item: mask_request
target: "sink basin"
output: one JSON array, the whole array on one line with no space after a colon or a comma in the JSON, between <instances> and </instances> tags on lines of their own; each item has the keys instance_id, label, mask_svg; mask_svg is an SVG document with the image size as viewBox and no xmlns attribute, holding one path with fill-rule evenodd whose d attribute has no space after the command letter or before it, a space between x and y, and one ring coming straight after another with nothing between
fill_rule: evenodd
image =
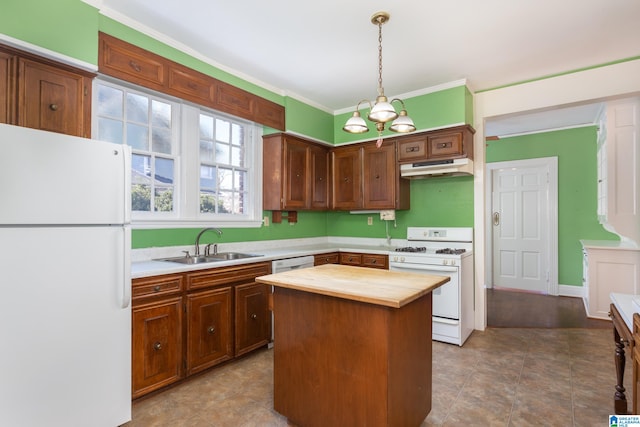
<instances>
[{"instance_id":1,"label":"sink basin","mask_svg":"<svg viewBox=\"0 0 640 427\"><path fill-rule=\"evenodd\" d=\"M195 264L207 263L241 259L261 256L261 255L241 253L235 252L220 252L222 253L213 254L206 256L189 256L175 257L159 259L159 261L164 261L190 265Z\"/></svg>"},{"instance_id":2,"label":"sink basin","mask_svg":"<svg viewBox=\"0 0 640 427\"><path fill-rule=\"evenodd\" d=\"M208 259L209 258L217 260L233 260L254 257L260 256L262 255L233 252L220 252L222 253L213 254L209 255Z\"/></svg>"}]
</instances>

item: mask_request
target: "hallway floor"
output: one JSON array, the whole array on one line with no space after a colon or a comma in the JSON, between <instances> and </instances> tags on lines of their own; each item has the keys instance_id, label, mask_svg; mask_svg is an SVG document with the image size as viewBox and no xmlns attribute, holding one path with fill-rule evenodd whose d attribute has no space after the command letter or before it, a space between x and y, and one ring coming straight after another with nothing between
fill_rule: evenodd
<instances>
[{"instance_id":1,"label":"hallway floor","mask_svg":"<svg viewBox=\"0 0 640 427\"><path fill-rule=\"evenodd\" d=\"M541 328L522 327L516 328L490 327L483 331L474 331L463 347L433 341L433 387L432 410L421 426L608 426L608 415L612 413L615 375L611 326L609 322L602 321L585 327ZM273 350L264 349L235 362L217 368L151 397L133 403L133 419L126 427L177 426L237 427L242 426L290 426L286 419L273 410ZM631 363L627 363L625 377L627 399L631 403ZM519 299L528 299L527 295L515 295ZM548 298L545 307L554 309L549 302Z\"/></svg>"}]
</instances>

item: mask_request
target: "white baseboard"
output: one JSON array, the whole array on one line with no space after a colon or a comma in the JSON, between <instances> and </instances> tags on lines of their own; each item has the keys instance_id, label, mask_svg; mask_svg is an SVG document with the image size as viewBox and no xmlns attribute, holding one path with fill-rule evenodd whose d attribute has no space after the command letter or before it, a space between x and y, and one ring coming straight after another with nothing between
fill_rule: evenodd
<instances>
[{"instance_id":1,"label":"white baseboard","mask_svg":"<svg viewBox=\"0 0 640 427\"><path fill-rule=\"evenodd\" d=\"M563 296L583 298L585 297L584 287L580 286L564 285L558 285L558 295Z\"/></svg>"}]
</instances>

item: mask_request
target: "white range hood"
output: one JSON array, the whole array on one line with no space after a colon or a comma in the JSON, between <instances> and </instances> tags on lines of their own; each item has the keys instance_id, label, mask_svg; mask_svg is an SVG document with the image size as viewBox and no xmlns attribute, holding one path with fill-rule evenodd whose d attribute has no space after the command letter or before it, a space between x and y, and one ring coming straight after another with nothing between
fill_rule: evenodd
<instances>
[{"instance_id":1,"label":"white range hood","mask_svg":"<svg viewBox=\"0 0 640 427\"><path fill-rule=\"evenodd\" d=\"M473 160L466 158L459 158L457 159L418 162L410 164L401 164L400 169L401 177L411 179L426 178L436 176L452 176L473 175Z\"/></svg>"}]
</instances>

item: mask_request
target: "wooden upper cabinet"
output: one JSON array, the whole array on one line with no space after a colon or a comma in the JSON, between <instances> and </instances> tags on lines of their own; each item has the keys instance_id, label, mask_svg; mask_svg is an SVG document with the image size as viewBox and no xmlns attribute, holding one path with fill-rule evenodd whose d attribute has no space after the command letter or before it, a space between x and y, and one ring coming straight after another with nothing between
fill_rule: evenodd
<instances>
[{"instance_id":1,"label":"wooden upper cabinet","mask_svg":"<svg viewBox=\"0 0 640 427\"><path fill-rule=\"evenodd\" d=\"M21 126L85 137L90 137L91 80L83 75L53 66L28 59L20 58L18 62L18 103L17 124Z\"/></svg>"},{"instance_id":2,"label":"wooden upper cabinet","mask_svg":"<svg viewBox=\"0 0 640 427\"><path fill-rule=\"evenodd\" d=\"M285 110L283 106L226 83L111 36L100 31L98 62L99 71L105 74L177 97L280 130L285 130Z\"/></svg>"},{"instance_id":3,"label":"wooden upper cabinet","mask_svg":"<svg viewBox=\"0 0 640 427\"><path fill-rule=\"evenodd\" d=\"M362 208L362 167L361 146L348 146L346 147L333 148L332 153L333 179L332 204L332 208L339 210L349 210Z\"/></svg>"},{"instance_id":4,"label":"wooden upper cabinet","mask_svg":"<svg viewBox=\"0 0 640 427\"><path fill-rule=\"evenodd\" d=\"M0 123L6 123L10 124L14 123L15 117L15 92L15 77L16 71L15 69L17 61L16 55L0 51Z\"/></svg>"},{"instance_id":5,"label":"wooden upper cabinet","mask_svg":"<svg viewBox=\"0 0 640 427\"><path fill-rule=\"evenodd\" d=\"M379 149L374 142L336 148L332 149L333 177L332 208L338 210L379 209L409 209L409 203L410 183L406 180L401 180L396 155L396 144L394 140L384 142Z\"/></svg>"},{"instance_id":6,"label":"wooden upper cabinet","mask_svg":"<svg viewBox=\"0 0 640 427\"><path fill-rule=\"evenodd\" d=\"M272 134L263 137L263 209L276 211L283 210L322 210L327 208L329 184L326 182L329 178L328 149L315 143L288 134Z\"/></svg>"},{"instance_id":7,"label":"wooden upper cabinet","mask_svg":"<svg viewBox=\"0 0 640 427\"><path fill-rule=\"evenodd\" d=\"M329 151L324 147L314 145L309 146L310 166L310 181L311 185L310 204L311 209L316 209L323 210L328 208L329 204L330 179L329 158Z\"/></svg>"},{"instance_id":8,"label":"wooden upper cabinet","mask_svg":"<svg viewBox=\"0 0 640 427\"><path fill-rule=\"evenodd\" d=\"M131 44L125 43L118 39L103 33L99 33L99 68L100 72L136 84L156 90L162 91L165 86L167 75L168 63L161 58L154 55L150 55L147 51Z\"/></svg>"},{"instance_id":9,"label":"wooden upper cabinet","mask_svg":"<svg viewBox=\"0 0 640 427\"><path fill-rule=\"evenodd\" d=\"M460 126L404 136L397 138L398 146L398 162L403 163L437 160L445 160L459 158L468 158L473 159L473 135L475 131L470 125Z\"/></svg>"}]
</instances>

